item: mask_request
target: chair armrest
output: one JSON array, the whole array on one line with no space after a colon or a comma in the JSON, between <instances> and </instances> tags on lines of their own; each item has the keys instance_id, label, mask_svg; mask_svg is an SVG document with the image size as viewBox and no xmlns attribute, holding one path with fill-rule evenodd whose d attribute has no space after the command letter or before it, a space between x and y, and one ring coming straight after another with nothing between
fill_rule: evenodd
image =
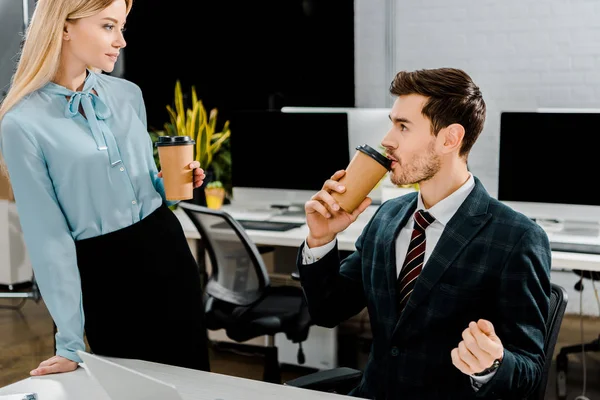
<instances>
[{"instance_id":1,"label":"chair armrest","mask_svg":"<svg viewBox=\"0 0 600 400\"><path fill-rule=\"evenodd\" d=\"M292 386L302 388L315 390L323 392L347 393L359 384L361 378L363 373L362 371L346 367L340 367L332 369L320 371L293 379L284 383L284 385Z\"/></svg>"}]
</instances>

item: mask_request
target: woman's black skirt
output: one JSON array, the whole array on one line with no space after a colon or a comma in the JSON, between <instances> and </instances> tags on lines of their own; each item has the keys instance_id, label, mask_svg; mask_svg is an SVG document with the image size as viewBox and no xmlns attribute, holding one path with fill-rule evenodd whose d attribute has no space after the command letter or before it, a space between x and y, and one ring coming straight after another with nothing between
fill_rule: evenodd
<instances>
[{"instance_id":1,"label":"woman's black skirt","mask_svg":"<svg viewBox=\"0 0 600 400\"><path fill-rule=\"evenodd\" d=\"M131 226L102 236L76 241L77 258L81 279L86 337L91 351L96 354L114 357L137 359L208 371L209 363L201 282L197 265L187 242L179 221L172 211L164 204L149 216Z\"/></svg>"}]
</instances>

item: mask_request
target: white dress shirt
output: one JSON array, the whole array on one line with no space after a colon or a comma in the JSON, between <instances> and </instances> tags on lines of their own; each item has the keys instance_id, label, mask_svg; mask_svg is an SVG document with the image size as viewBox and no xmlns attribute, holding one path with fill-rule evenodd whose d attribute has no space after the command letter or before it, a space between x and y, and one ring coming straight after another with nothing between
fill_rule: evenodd
<instances>
[{"instance_id":1,"label":"white dress shirt","mask_svg":"<svg viewBox=\"0 0 600 400\"><path fill-rule=\"evenodd\" d=\"M475 185L473 175L469 172L469 178L462 186L450 195L430 208L426 210L419 191L417 206L416 210L424 210L430 213L436 220L426 228L426 245L423 268L427 268L427 261L433 250L437 244L447 224L471 192ZM407 223L401 230L396 240L396 263L397 275L399 275L401 269L407 252L411 237L414 224L414 217L408 219ZM335 247L337 238L322 246L310 248L305 243L302 256L304 264L310 264L315 262L323 257ZM489 381L496 372L491 373L481 377L471 376L474 390L478 390L481 385Z\"/></svg>"}]
</instances>

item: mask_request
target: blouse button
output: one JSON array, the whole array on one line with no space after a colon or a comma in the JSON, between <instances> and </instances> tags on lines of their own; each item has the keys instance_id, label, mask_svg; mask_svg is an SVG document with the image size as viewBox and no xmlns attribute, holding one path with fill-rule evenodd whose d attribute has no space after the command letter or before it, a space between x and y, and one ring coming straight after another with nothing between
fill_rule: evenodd
<instances>
[{"instance_id":1,"label":"blouse button","mask_svg":"<svg viewBox=\"0 0 600 400\"><path fill-rule=\"evenodd\" d=\"M134 206L136 203L136 201L134 200L131 202Z\"/></svg>"},{"instance_id":2,"label":"blouse button","mask_svg":"<svg viewBox=\"0 0 600 400\"><path fill-rule=\"evenodd\" d=\"M120 167L120 171L124 171L124 167Z\"/></svg>"}]
</instances>

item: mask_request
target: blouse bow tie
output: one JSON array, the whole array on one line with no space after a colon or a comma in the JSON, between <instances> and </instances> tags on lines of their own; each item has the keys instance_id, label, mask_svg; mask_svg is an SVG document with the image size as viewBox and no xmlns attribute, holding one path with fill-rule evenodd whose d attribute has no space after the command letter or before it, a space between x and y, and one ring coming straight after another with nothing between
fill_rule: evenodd
<instances>
[{"instance_id":1,"label":"blouse bow tie","mask_svg":"<svg viewBox=\"0 0 600 400\"><path fill-rule=\"evenodd\" d=\"M65 116L71 118L76 116L79 112L80 105L87 116L93 112L98 120L103 120L109 118L111 114L110 110L106 104L102 101L98 95L90 91L86 92L83 91L79 92L73 92L68 101L65 111Z\"/></svg>"},{"instance_id":2,"label":"blouse bow tie","mask_svg":"<svg viewBox=\"0 0 600 400\"><path fill-rule=\"evenodd\" d=\"M97 84L96 73L89 71L85 80L83 89L80 91L73 91L52 82L48 83L43 89L44 91L64 96L68 98L64 116L68 118L73 118L80 114L80 106L83 111L83 116L87 121L93 138L99 151L107 151L110 164L114 166L122 162L117 145L115 137L105 124L100 124L100 121L107 119L111 116L111 111L104 101L93 91Z\"/></svg>"}]
</instances>

